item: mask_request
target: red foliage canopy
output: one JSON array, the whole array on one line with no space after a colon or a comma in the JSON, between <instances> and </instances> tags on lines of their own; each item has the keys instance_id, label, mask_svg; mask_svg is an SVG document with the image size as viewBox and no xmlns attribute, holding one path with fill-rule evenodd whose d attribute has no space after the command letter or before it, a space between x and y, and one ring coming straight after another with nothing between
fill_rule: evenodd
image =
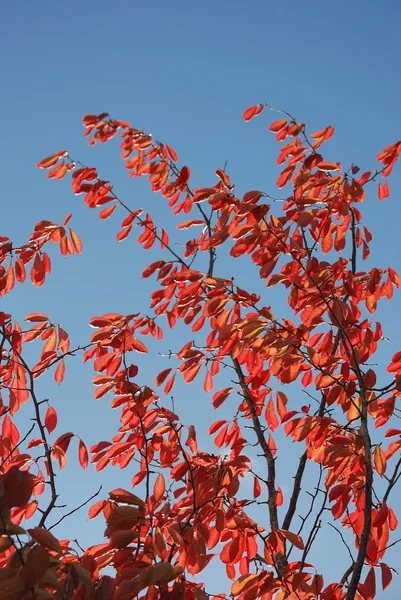
<instances>
[{"instance_id":1,"label":"red foliage canopy","mask_svg":"<svg viewBox=\"0 0 401 600\"><path fill-rule=\"evenodd\" d=\"M372 368L372 358L383 338L382 327L372 318L382 298L390 299L401 281L392 267L363 270L359 263L369 256L370 231L363 225L361 207L369 184L377 184L380 201L389 196L388 177L401 151L401 141L386 148L377 156L381 168L360 174L358 168L324 160L319 148L334 134L332 126L308 135L304 126L284 111L270 126L280 144L278 188L286 191L283 200L256 189L237 197L230 175L218 168L214 186L192 189L190 168L178 166L178 156L171 147L107 114L85 116L83 122L90 145L121 136L122 157L131 177L147 176L152 190L164 197L175 215L186 214L178 230L201 226L199 236L188 240L181 254L152 216L123 202L94 168L78 165L62 150L37 163L53 179L71 176L73 189L103 220L124 212L118 242L138 231L138 242L145 250L160 244L160 258L145 269L143 277L155 277L157 284L151 296L151 315L109 313L90 320L96 330L87 344L71 350L68 334L45 314L30 313L21 325L10 314L0 313L1 455L0 486L0 595L1 599L44 598L83 600L178 599L195 600L234 598L241 600L370 600L376 596L376 579L385 588L391 583L393 571L384 557L399 523L389 501L401 472L401 428L380 429L391 421L401 398L401 351L394 354L385 374ZM71 540L58 540L51 531L67 515L73 521L79 506L49 526L57 502L56 471L66 466L66 454L76 436L80 466L86 470L89 459L99 472L109 466L133 469L132 490L116 489L89 508L89 518L104 518L105 536L98 545L77 551ZM56 408L37 396L35 380L51 372L59 385L63 381L66 359L79 353L94 366L95 399L111 394L111 406L120 411L121 426L111 441L101 441L89 449L73 431L60 434ZM82 252L79 236L69 227L70 213L61 224L39 221L27 243L19 247L6 237L0 237L0 291L3 296L25 280L28 266L32 283L41 287L52 268L46 247L57 242L63 255ZM199 449L194 425L184 425L165 399L180 376L186 384L204 377L205 402L224 366L230 374L230 385L213 392L212 407L217 410L230 396L233 418L216 420L208 429L219 452L215 455ZM162 340L164 323L171 328L183 321L190 341L170 355L173 366L162 370L155 379L161 393L141 382L131 352L149 352L140 335ZM218 272L218 247L224 244L233 258L241 257L257 266L266 287L283 286L294 319L283 318L257 294L238 287L230 273ZM310 550L328 513L350 556L350 567L332 583L307 561ZM193 580L215 557L223 563L230 584L220 594ZM288 443L296 442L303 451L294 473L280 473L277 460L286 449L273 438L280 429ZM318 485L309 491L310 508L298 527L296 520L304 474L309 464L320 472ZM22 437L15 423L15 415L26 402L31 406L33 425ZM298 397L282 390L297 381L317 404L302 407ZM25 344L42 343L40 361L33 366L26 360ZM262 104L248 108L243 115L247 122L268 107ZM371 442L372 427L383 431L379 445ZM265 507L263 522L255 518L254 507ZM253 455L255 446L264 466L254 466ZM252 477L253 493L243 483ZM26 521L36 519L36 527L27 528ZM291 491L283 495L278 480ZM112 566L112 576L103 570Z\"/></svg>"}]
</instances>

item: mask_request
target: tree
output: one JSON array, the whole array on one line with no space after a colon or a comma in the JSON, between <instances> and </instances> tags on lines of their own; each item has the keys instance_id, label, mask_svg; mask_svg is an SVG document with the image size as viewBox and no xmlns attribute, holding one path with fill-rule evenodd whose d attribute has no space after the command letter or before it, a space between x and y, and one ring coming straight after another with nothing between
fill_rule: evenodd
<instances>
[{"instance_id":1,"label":"tree","mask_svg":"<svg viewBox=\"0 0 401 600\"><path fill-rule=\"evenodd\" d=\"M401 281L392 267L363 269L372 235L363 223L361 207L368 190L377 182L380 201L389 196L388 178L401 150L401 142L389 146L378 154L379 170L364 172L324 160L320 148L334 134L333 126L307 135L305 126L282 110L270 127L281 147L277 163L283 168L276 184L282 199L254 189L238 197L227 171L216 169L217 184L192 190L188 166L178 167L178 156L171 147L107 114L84 116L83 122L90 145L121 136L122 157L131 177L147 176L152 190L160 193L179 220L178 231L200 226L201 234L187 240L182 253L151 215L122 201L96 170L77 162L62 150L37 163L53 180L71 176L73 191L105 220L118 213L124 217L116 240L121 241L139 230L138 243L144 250L160 246L159 258L143 271L143 278L156 277L149 315L108 313L90 320L96 333L79 347L71 348L67 332L46 314L30 313L20 325L11 314L1 313L1 403L0 548L1 599L38 598L116 600L137 598L274 600L370 600L376 596L376 586L388 587L394 570L386 562L386 550L396 542L397 519L390 502L401 473L401 430L391 426L401 398L401 351L394 354L386 369L372 368L372 358L383 339L382 328L373 316L382 298L390 299ZM89 517L107 523L99 545L77 551L71 541L56 538L58 523L69 516L78 531L78 506L50 525L57 501L56 472L65 467L70 443L76 435L58 424L56 407L36 395L36 378L51 376L61 385L66 363L79 355L94 365L95 398L112 395L111 406L121 411L121 426L111 441L101 441L90 449L91 461L98 471L113 466L133 470L132 489L115 489L89 507ZM28 265L32 284L41 287L51 269L47 247L55 242L64 256L81 252L82 245L67 215L61 225L47 221L38 222L28 242L19 246L6 237L1 237L0 289L3 296L25 280ZM189 384L196 378L204 380L204 402L218 411L223 402L230 417L213 421L209 430L217 449L214 454L198 448L195 426L181 422L170 399L177 377ZM156 376L156 391L139 377L134 352L149 352L139 334L162 342L164 329L180 325L187 330L187 344L169 353L170 364ZM349 557L349 568L331 583L308 559L315 540L330 533L329 524ZM233 260L242 258L269 289L261 296L238 286L232 272L223 272L229 261L215 262L224 245ZM225 591L207 590L197 577L215 556L225 567L228 582ZM283 290L293 317L288 318L267 304L272 285ZM294 442L300 457L292 473L280 472L280 458ZM33 425L21 434L14 420L23 404L29 404ZM42 343L39 363L31 364L26 356L26 345ZM85 442L79 437L79 462L85 470L89 460ZM244 111L246 122L270 107L259 104ZM305 474L310 469L318 483L305 490ZM299 399L301 387L310 399L307 406Z\"/></svg>"}]
</instances>

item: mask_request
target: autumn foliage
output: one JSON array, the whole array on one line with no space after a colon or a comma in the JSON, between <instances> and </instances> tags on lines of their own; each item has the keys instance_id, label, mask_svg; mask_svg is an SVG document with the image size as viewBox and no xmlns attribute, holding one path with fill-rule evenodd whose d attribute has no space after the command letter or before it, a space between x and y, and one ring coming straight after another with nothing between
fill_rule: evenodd
<instances>
[{"instance_id":1,"label":"autumn foliage","mask_svg":"<svg viewBox=\"0 0 401 600\"><path fill-rule=\"evenodd\" d=\"M130 315L112 313L92 317L93 336L74 348L55 314L30 313L20 324L11 315L0 311L1 457L0 484L0 599L54 598L58 600L128 600L136 598L200 600L234 598L240 600L372 600L391 584L394 572L386 557L387 548L397 541L398 520L394 509L395 489L401 473L401 429L394 417L401 399L401 351L394 354L387 367L378 368L373 358L385 334L374 316L379 303L390 300L401 278L387 265L364 269L372 236L362 219L363 203L368 192L383 201L389 194L388 178L401 151L401 142L388 146L377 155L378 169L365 172L324 159L320 149L334 134L333 126L311 133L287 113L280 111L269 127L279 144L277 192L251 190L237 196L231 174L220 168L210 186L193 188L189 167L180 165L175 150L144 132L105 114L84 116L83 123L90 146L120 136L122 155L130 178L145 176L177 217L177 230L189 230L185 247L175 245L156 217L116 196L111 183L94 168L76 164L67 151L59 151L38 163L49 179L68 179L73 189L101 219L118 219L117 241L136 236L139 251L157 247L159 256L141 275L154 281L148 314L138 314L134 301ZM93 363L94 398L108 402L120 415L120 430L87 449L84 431L66 432L57 415L57 403L38 398L35 383L39 377L53 377L60 385L71 360ZM78 460L83 469L125 468L132 476L131 488L102 493L68 516L77 539L83 510L99 522L99 544L79 551L70 540L58 539L54 516L58 497L56 473L77 458L69 455L78 447ZM55 243L64 256L83 251L69 213L61 224L40 220L26 244L0 237L0 292L3 296L20 283L42 286L52 270L48 249ZM192 423L182 423L170 399L179 378L189 385L196 379L203 380L205 409L210 404L210 436L214 439L215 453L205 451ZM148 353L146 336L152 336L163 348L163 331L179 324L188 330L184 346L172 349L155 382L141 380L134 353ZM315 539L328 535L329 525L349 560L349 568L330 581L321 565L308 562ZM238 258L268 288L264 295L237 286L235 272L224 272ZM225 572L226 584L221 590L202 584L202 572L214 560ZM293 471L280 471L280 456L285 458L286 444L300 447ZM20 406L29 404L31 430L18 430L15 420ZM289 304L282 317L283 306L270 306L270 287L280 288ZM261 104L248 108L243 115L246 122L263 112L271 114L269 106ZM25 347L40 344L40 362L30 365ZM319 476L316 485L305 489L305 473L310 469ZM224 245L232 260L219 263L219 248ZM230 408L230 418L221 418L222 404Z\"/></svg>"}]
</instances>

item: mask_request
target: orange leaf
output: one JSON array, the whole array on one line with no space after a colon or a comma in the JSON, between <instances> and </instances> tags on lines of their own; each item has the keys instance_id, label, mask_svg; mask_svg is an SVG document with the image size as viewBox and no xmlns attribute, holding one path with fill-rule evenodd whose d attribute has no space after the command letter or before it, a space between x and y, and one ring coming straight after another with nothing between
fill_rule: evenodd
<instances>
[{"instance_id":1,"label":"orange leaf","mask_svg":"<svg viewBox=\"0 0 401 600\"><path fill-rule=\"evenodd\" d=\"M321 161L317 164L317 168L322 171L327 172L336 171L340 171L342 166L338 163L334 163Z\"/></svg>"},{"instance_id":2,"label":"orange leaf","mask_svg":"<svg viewBox=\"0 0 401 600\"><path fill-rule=\"evenodd\" d=\"M99 218L104 220L110 217L116 208L118 206L115 204L105 208L99 212Z\"/></svg>"},{"instance_id":3,"label":"orange leaf","mask_svg":"<svg viewBox=\"0 0 401 600\"><path fill-rule=\"evenodd\" d=\"M58 152L50 156L43 159L35 165L39 168L46 169L51 167L57 163L61 156L66 156L68 153L65 151L58 151Z\"/></svg>"},{"instance_id":4,"label":"orange leaf","mask_svg":"<svg viewBox=\"0 0 401 600\"><path fill-rule=\"evenodd\" d=\"M55 371L54 377L56 382L59 384L63 381L65 370L65 365L64 360L61 360L58 365Z\"/></svg>"},{"instance_id":5,"label":"orange leaf","mask_svg":"<svg viewBox=\"0 0 401 600\"><path fill-rule=\"evenodd\" d=\"M385 472L386 470L386 458L384 453L380 446L376 446L374 453L374 463L376 470L381 477Z\"/></svg>"},{"instance_id":6,"label":"orange leaf","mask_svg":"<svg viewBox=\"0 0 401 600\"><path fill-rule=\"evenodd\" d=\"M209 392L212 390L213 386L213 379L211 374L210 371L207 371L207 372L204 383L204 388L205 392Z\"/></svg>"},{"instance_id":7,"label":"orange leaf","mask_svg":"<svg viewBox=\"0 0 401 600\"><path fill-rule=\"evenodd\" d=\"M79 254L82 252L82 243L80 239L76 233L72 230L70 230L70 234L72 243L74 248L78 255Z\"/></svg>"},{"instance_id":8,"label":"orange leaf","mask_svg":"<svg viewBox=\"0 0 401 600\"><path fill-rule=\"evenodd\" d=\"M45 427L46 427L49 434L56 428L57 422L57 414L54 408L53 407L49 407L46 412L45 419Z\"/></svg>"},{"instance_id":9,"label":"orange leaf","mask_svg":"<svg viewBox=\"0 0 401 600\"><path fill-rule=\"evenodd\" d=\"M275 133L276 133L282 129L287 125L288 120L286 119L281 119L273 122L271 124L269 130Z\"/></svg>"},{"instance_id":10,"label":"orange leaf","mask_svg":"<svg viewBox=\"0 0 401 600\"><path fill-rule=\"evenodd\" d=\"M176 228L179 230L182 230L187 229L193 226L196 226L205 225L205 223L203 220L195 219L194 220L190 220L182 222L183 223L178 224Z\"/></svg>"},{"instance_id":11,"label":"orange leaf","mask_svg":"<svg viewBox=\"0 0 401 600\"><path fill-rule=\"evenodd\" d=\"M293 533L287 530L282 529L280 530L279 530L290 543L296 547L302 550L304 549L304 545L302 539L299 535Z\"/></svg>"},{"instance_id":12,"label":"orange leaf","mask_svg":"<svg viewBox=\"0 0 401 600\"><path fill-rule=\"evenodd\" d=\"M165 482L163 474L159 474L154 485L153 494L154 497L156 501L160 501L163 496L165 492Z\"/></svg>"}]
</instances>

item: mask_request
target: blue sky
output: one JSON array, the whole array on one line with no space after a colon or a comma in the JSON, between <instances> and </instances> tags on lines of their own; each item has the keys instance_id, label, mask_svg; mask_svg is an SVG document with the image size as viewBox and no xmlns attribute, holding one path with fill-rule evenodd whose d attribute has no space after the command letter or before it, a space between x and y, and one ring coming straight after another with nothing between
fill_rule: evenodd
<instances>
[{"instance_id":1,"label":"blue sky","mask_svg":"<svg viewBox=\"0 0 401 600\"><path fill-rule=\"evenodd\" d=\"M3 206L0 233L22 243L39 219L61 221L68 212L74 213L71 223L85 243L82 256L62 260L53 249L53 273L44 287L38 290L23 285L1 303L19 318L34 310L47 313L65 326L75 344L85 341L90 333L85 327L91 316L111 311L121 312L146 311L152 281L137 284L141 272L155 254L140 254L133 238L119 245L114 241L120 217L102 223L72 193L67 182L47 181L35 165L38 160L62 148L89 165L96 165L104 177L116 183L116 192L133 207L144 207L173 231L174 223L162 199L149 192L146 182L127 180L116 144L89 149L82 135L81 117L85 113L108 112L174 146L182 163L191 167L195 187L214 183L214 171L228 160L228 170L240 193L254 188L272 192L277 175L275 164L277 149L264 116L247 125L240 117L247 106L263 101L288 110L313 131L331 124L336 128L335 137L327 144L326 159L358 164L364 170L374 167L377 151L401 138L399 41L401 9L399 2L340 1L332 5L315 1L182 2L93 1L60 3L3 0L0 9L2 32L0 37L1 115L0 156ZM111 438L118 416L110 411L107 398L97 403L92 399L91 372L76 359L67 366L66 383L59 389L47 380L40 385L44 397L50 397L64 423L58 431L75 431L91 441ZM374 184L363 208L367 225L375 235L372 250L376 266L401 268L399 230L401 220L399 165L390 180L391 198L379 204ZM96 490L100 477L73 468L60 478L67 500L79 503ZM179 407L184 421L208 426L199 386L189 390L180 387ZM380 316L391 339L386 355L396 350L400 329L401 302L398 294L391 304L384 304ZM130 473L105 472L105 492L130 478ZM99 525L87 525L83 513L82 520L89 543L95 543ZM141 360L143 378L154 376L151 367ZM237 276L246 283L247 272L239 266ZM74 487L68 476L74 473ZM391 590L384 598L391 600Z\"/></svg>"}]
</instances>

